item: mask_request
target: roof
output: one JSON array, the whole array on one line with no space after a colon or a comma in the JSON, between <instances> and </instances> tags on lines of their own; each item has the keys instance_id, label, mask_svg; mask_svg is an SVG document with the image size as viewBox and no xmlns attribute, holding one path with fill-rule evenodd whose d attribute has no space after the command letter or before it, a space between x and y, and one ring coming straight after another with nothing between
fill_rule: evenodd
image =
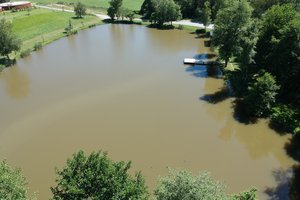
<instances>
[{"instance_id":1,"label":"roof","mask_svg":"<svg viewBox=\"0 0 300 200\"><path fill-rule=\"evenodd\" d=\"M18 1L16 2L9 2L0 4L0 7L6 7L13 6L17 6L26 4L30 4L30 2L28 1Z\"/></svg>"}]
</instances>

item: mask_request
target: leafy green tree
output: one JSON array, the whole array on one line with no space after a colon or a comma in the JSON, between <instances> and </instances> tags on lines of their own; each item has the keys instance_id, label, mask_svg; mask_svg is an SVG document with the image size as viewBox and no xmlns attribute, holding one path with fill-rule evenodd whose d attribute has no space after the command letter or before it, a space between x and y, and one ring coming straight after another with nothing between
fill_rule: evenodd
<instances>
[{"instance_id":1,"label":"leafy green tree","mask_svg":"<svg viewBox=\"0 0 300 200\"><path fill-rule=\"evenodd\" d=\"M246 110L249 115L260 117L268 116L270 114L272 106L274 105L275 101L275 96L277 95L277 91L281 88L276 84L276 81L274 77L269 73L264 71L261 71L260 73L254 76L254 80L253 81L250 85L248 89L248 92L244 99L245 104L246 106Z\"/></svg>"},{"instance_id":2,"label":"leafy green tree","mask_svg":"<svg viewBox=\"0 0 300 200\"><path fill-rule=\"evenodd\" d=\"M256 200L256 189L252 189L248 191L232 196L225 193L225 185L218 181L213 180L208 172L204 172L194 177L190 172L183 170L176 170L170 169L168 175L160 179L157 187L154 192L154 199L157 200Z\"/></svg>"},{"instance_id":3,"label":"leafy green tree","mask_svg":"<svg viewBox=\"0 0 300 200\"><path fill-rule=\"evenodd\" d=\"M166 177L162 177L159 181L158 185L154 193L155 200L187 200L191 199L198 200L222 200L229 199L228 195L225 194L225 187L222 183L213 180L207 172L202 173L194 177L191 173L184 170L170 170L168 175Z\"/></svg>"},{"instance_id":4,"label":"leafy green tree","mask_svg":"<svg viewBox=\"0 0 300 200\"><path fill-rule=\"evenodd\" d=\"M227 0L210 0L211 14L211 19L213 22L216 18L217 14L221 8L222 9L225 8L227 4Z\"/></svg>"},{"instance_id":5,"label":"leafy green tree","mask_svg":"<svg viewBox=\"0 0 300 200\"><path fill-rule=\"evenodd\" d=\"M247 89L249 85L249 82L251 82L252 77L256 72L257 74L257 69L254 65L254 57L256 52L255 49L258 37L258 28L257 24L258 24L257 20L252 20L248 25L248 26L241 30L242 32L239 43L240 44L240 48L239 52L236 56L236 60L238 63L238 68L233 71L225 71L226 76L229 81L230 81L232 89L237 97L242 97L247 93Z\"/></svg>"},{"instance_id":6,"label":"leafy green tree","mask_svg":"<svg viewBox=\"0 0 300 200\"><path fill-rule=\"evenodd\" d=\"M21 43L17 38L15 34L13 33L12 28L12 23L5 20L6 19L1 19L0 22L0 56L6 56L8 60L9 58L9 54L14 51L19 51L20 49Z\"/></svg>"},{"instance_id":7,"label":"leafy green tree","mask_svg":"<svg viewBox=\"0 0 300 200\"><path fill-rule=\"evenodd\" d=\"M151 15L155 12L155 9L156 5L155 6L156 1L154 0L144 0L144 1L139 12L140 15L144 15L142 16L146 19L150 19Z\"/></svg>"},{"instance_id":8,"label":"leafy green tree","mask_svg":"<svg viewBox=\"0 0 300 200\"><path fill-rule=\"evenodd\" d=\"M63 200L92 199L111 199L126 200L130 199L135 200L144 200L148 199L148 195L144 180L141 174L137 173L134 178L129 175L128 171L131 165L131 162L115 162L109 159L106 153L98 152L97 153L93 152L89 156L85 156L84 151L79 151L78 153L74 154L72 158L67 160L67 165L61 170L57 170L57 186L51 188L54 200Z\"/></svg>"},{"instance_id":9,"label":"leafy green tree","mask_svg":"<svg viewBox=\"0 0 300 200\"><path fill-rule=\"evenodd\" d=\"M72 21L70 20L69 19L67 26L65 27L65 31L68 36L73 34L74 33Z\"/></svg>"},{"instance_id":10,"label":"leafy green tree","mask_svg":"<svg viewBox=\"0 0 300 200\"><path fill-rule=\"evenodd\" d=\"M111 19L114 20L116 17L118 20L121 15L121 11L123 0L112 0L109 2L110 6L107 11L108 17L109 15Z\"/></svg>"},{"instance_id":11,"label":"leafy green tree","mask_svg":"<svg viewBox=\"0 0 300 200\"><path fill-rule=\"evenodd\" d=\"M219 53L220 58L225 61L225 66L226 68L230 58L240 53L241 49L241 45L240 42L244 36L242 30L249 26L249 24L251 21L251 17L252 9L247 0L240 0L242 1L233 0L227 7L220 10L215 21L215 27L212 40L214 45L218 47Z\"/></svg>"},{"instance_id":12,"label":"leafy green tree","mask_svg":"<svg viewBox=\"0 0 300 200\"><path fill-rule=\"evenodd\" d=\"M178 4L180 7L181 13L183 18L195 18L195 14L196 8L197 8L199 3L197 1L193 0L175 0L176 4Z\"/></svg>"},{"instance_id":13,"label":"leafy green tree","mask_svg":"<svg viewBox=\"0 0 300 200\"><path fill-rule=\"evenodd\" d=\"M201 20L206 30L206 28L211 22L211 13L210 2L207 0L206 0L204 4L204 6L201 17Z\"/></svg>"},{"instance_id":14,"label":"leafy green tree","mask_svg":"<svg viewBox=\"0 0 300 200\"><path fill-rule=\"evenodd\" d=\"M156 7L155 8L155 12L152 14L151 19L155 21L158 25L159 26L163 26L164 23L169 22L175 21L181 18L181 16L180 7L172 0L157 0L157 3L155 3Z\"/></svg>"},{"instance_id":15,"label":"leafy green tree","mask_svg":"<svg viewBox=\"0 0 300 200\"><path fill-rule=\"evenodd\" d=\"M86 13L86 9L85 5L80 2L79 2L75 5L74 10L75 14L78 18L82 18Z\"/></svg>"},{"instance_id":16,"label":"leafy green tree","mask_svg":"<svg viewBox=\"0 0 300 200\"><path fill-rule=\"evenodd\" d=\"M14 169L9 166L5 161L1 161L0 164L0 199L11 200L29 200L27 188L27 184L26 180L21 174L21 170L19 169Z\"/></svg>"},{"instance_id":17,"label":"leafy green tree","mask_svg":"<svg viewBox=\"0 0 300 200\"><path fill-rule=\"evenodd\" d=\"M255 57L255 60L258 66L270 72L274 75L281 86L281 90L278 96L285 101L292 104L300 109L300 82L298 81L300 76L300 20L299 15L295 9L291 4L285 4L283 5L277 5L268 10L265 14L262 21L262 25L257 46L257 53Z\"/></svg>"}]
</instances>

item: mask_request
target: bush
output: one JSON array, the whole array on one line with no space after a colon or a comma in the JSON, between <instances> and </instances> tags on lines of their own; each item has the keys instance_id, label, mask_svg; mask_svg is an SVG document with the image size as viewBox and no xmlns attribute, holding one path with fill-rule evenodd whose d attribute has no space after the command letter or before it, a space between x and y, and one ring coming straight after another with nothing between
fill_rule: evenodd
<instances>
[{"instance_id":1,"label":"bush","mask_svg":"<svg viewBox=\"0 0 300 200\"><path fill-rule=\"evenodd\" d=\"M106 153L99 152L93 153L86 157L83 151L79 151L78 153L74 154L72 158L67 160L67 165L61 170L57 170L57 186L51 189L54 200L86 199L111 199L126 200L130 199L135 200L144 200L148 199L148 195L144 180L141 174L137 173L134 178L128 174L131 164L130 162L115 162L109 159Z\"/></svg>"},{"instance_id":2,"label":"bush","mask_svg":"<svg viewBox=\"0 0 300 200\"><path fill-rule=\"evenodd\" d=\"M206 30L204 29L198 29L194 32L196 32L196 34L205 34L206 32Z\"/></svg>"},{"instance_id":3,"label":"bush","mask_svg":"<svg viewBox=\"0 0 300 200\"><path fill-rule=\"evenodd\" d=\"M30 55L31 51L30 49L27 49L25 50L20 53L20 57L22 58L26 57Z\"/></svg>"},{"instance_id":4,"label":"bush","mask_svg":"<svg viewBox=\"0 0 300 200\"><path fill-rule=\"evenodd\" d=\"M35 51L36 51L42 48L42 42L39 42L35 43L33 48L34 50Z\"/></svg>"},{"instance_id":5,"label":"bush","mask_svg":"<svg viewBox=\"0 0 300 200\"><path fill-rule=\"evenodd\" d=\"M272 109L271 122L274 125L278 128L282 129L284 131L292 133L300 133L300 127L299 114L296 110L295 108L292 108L285 105L278 105Z\"/></svg>"}]
</instances>

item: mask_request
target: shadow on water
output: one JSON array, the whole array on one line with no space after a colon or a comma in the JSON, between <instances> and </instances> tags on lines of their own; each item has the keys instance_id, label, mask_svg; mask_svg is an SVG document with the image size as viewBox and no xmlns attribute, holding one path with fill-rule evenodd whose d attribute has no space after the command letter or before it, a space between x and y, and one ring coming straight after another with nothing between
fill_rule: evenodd
<instances>
[{"instance_id":1,"label":"shadow on water","mask_svg":"<svg viewBox=\"0 0 300 200\"><path fill-rule=\"evenodd\" d=\"M246 124L254 124L259 120L255 117L247 115L246 108L246 107L243 101L239 99L236 99L233 103L232 108L233 106L234 111L233 113L234 119L240 123Z\"/></svg>"},{"instance_id":2,"label":"shadow on water","mask_svg":"<svg viewBox=\"0 0 300 200\"><path fill-rule=\"evenodd\" d=\"M212 104L216 104L221 102L229 98L230 96L230 94L227 88L226 87L222 87L224 88L220 88L222 89L212 94L207 94L200 97L199 99L207 102Z\"/></svg>"},{"instance_id":3,"label":"shadow on water","mask_svg":"<svg viewBox=\"0 0 300 200\"><path fill-rule=\"evenodd\" d=\"M300 198L300 165L296 165L286 170L282 169L275 170L272 174L274 178L277 185L274 187L269 187L265 189L264 193L268 196L268 200L299 200Z\"/></svg>"},{"instance_id":4,"label":"shadow on water","mask_svg":"<svg viewBox=\"0 0 300 200\"><path fill-rule=\"evenodd\" d=\"M295 160L300 162L300 136L298 135L294 135L296 136L293 136L285 146L285 151L286 149L287 154ZM300 189L300 184L299 186L299 191Z\"/></svg>"}]
</instances>

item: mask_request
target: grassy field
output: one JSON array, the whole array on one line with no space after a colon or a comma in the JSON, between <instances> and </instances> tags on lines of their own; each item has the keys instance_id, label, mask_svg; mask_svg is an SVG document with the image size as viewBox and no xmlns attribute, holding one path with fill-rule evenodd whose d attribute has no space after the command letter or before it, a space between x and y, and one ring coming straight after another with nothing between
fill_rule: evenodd
<instances>
[{"instance_id":1,"label":"grassy field","mask_svg":"<svg viewBox=\"0 0 300 200\"><path fill-rule=\"evenodd\" d=\"M71 5L79 1L87 6L87 7L96 9L104 11L109 7L109 1L111 0L32 0L32 2L45 5L50 4L58 4L56 3L62 4ZM144 0L123 0L123 6L129 9L134 10L140 10L140 8Z\"/></svg>"},{"instance_id":2,"label":"grassy field","mask_svg":"<svg viewBox=\"0 0 300 200\"><path fill-rule=\"evenodd\" d=\"M13 22L13 30L14 32L22 42L22 50L28 49L32 49L34 45L38 42L40 42L44 45L62 37L65 36L64 29L70 19L74 27L74 29L78 30L86 28L92 25L98 24L102 23L100 19L94 16L87 15L82 19L78 19L74 17L74 13L70 13L58 11L53 11L45 9L34 9L29 12L27 11L13 12L8 12L0 14L0 19L4 18Z\"/></svg>"}]
</instances>

